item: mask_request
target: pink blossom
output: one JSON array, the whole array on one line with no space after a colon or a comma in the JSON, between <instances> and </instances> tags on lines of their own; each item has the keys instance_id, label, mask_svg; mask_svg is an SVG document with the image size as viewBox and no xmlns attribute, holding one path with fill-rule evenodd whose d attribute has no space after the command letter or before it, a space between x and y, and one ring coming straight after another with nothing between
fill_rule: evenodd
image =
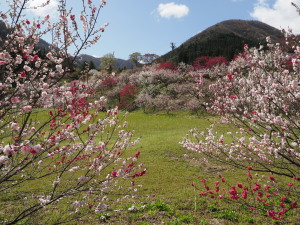
<instances>
[{"instance_id":1,"label":"pink blossom","mask_svg":"<svg viewBox=\"0 0 300 225\"><path fill-rule=\"evenodd\" d=\"M292 203L290 207L292 208L290 209L292 209L296 208L298 204L295 202L293 203Z\"/></svg>"},{"instance_id":2,"label":"pink blossom","mask_svg":"<svg viewBox=\"0 0 300 225\"><path fill-rule=\"evenodd\" d=\"M25 71L22 71L20 74L21 79L22 78L25 78L27 76Z\"/></svg>"},{"instance_id":3,"label":"pink blossom","mask_svg":"<svg viewBox=\"0 0 300 225\"><path fill-rule=\"evenodd\" d=\"M233 75L229 74L228 73L227 78L229 81L233 80Z\"/></svg>"},{"instance_id":4,"label":"pink blossom","mask_svg":"<svg viewBox=\"0 0 300 225\"><path fill-rule=\"evenodd\" d=\"M275 180L275 177L271 176L268 178L273 181Z\"/></svg>"},{"instance_id":5,"label":"pink blossom","mask_svg":"<svg viewBox=\"0 0 300 225\"><path fill-rule=\"evenodd\" d=\"M21 101L20 97L12 97L11 100L12 103L17 104L15 103L20 103Z\"/></svg>"},{"instance_id":6,"label":"pink blossom","mask_svg":"<svg viewBox=\"0 0 300 225\"><path fill-rule=\"evenodd\" d=\"M12 122L11 124L11 128L13 131L17 131L19 128L19 126L17 122Z\"/></svg>"},{"instance_id":7,"label":"pink blossom","mask_svg":"<svg viewBox=\"0 0 300 225\"><path fill-rule=\"evenodd\" d=\"M14 152L13 148L9 145L6 145L3 149L3 153L6 155L12 155Z\"/></svg>"},{"instance_id":8,"label":"pink blossom","mask_svg":"<svg viewBox=\"0 0 300 225\"><path fill-rule=\"evenodd\" d=\"M115 171L114 170L111 174L112 177L117 177L118 173Z\"/></svg>"},{"instance_id":9,"label":"pink blossom","mask_svg":"<svg viewBox=\"0 0 300 225\"><path fill-rule=\"evenodd\" d=\"M22 110L23 112L27 112L32 111L32 106L28 105L24 106L23 105Z\"/></svg>"},{"instance_id":10,"label":"pink blossom","mask_svg":"<svg viewBox=\"0 0 300 225\"><path fill-rule=\"evenodd\" d=\"M0 158L0 164L7 164L9 159L8 156L1 155Z\"/></svg>"}]
</instances>

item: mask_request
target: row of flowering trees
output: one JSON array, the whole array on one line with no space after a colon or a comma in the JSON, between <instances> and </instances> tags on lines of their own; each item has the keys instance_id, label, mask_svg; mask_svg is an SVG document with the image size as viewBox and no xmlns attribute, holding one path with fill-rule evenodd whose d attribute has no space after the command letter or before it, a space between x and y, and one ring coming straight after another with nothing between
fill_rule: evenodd
<instances>
[{"instance_id":1,"label":"row of flowering trees","mask_svg":"<svg viewBox=\"0 0 300 225\"><path fill-rule=\"evenodd\" d=\"M51 22L51 17L47 14L43 19L31 20L23 17L29 6L29 0L13 0L8 6L8 11L0 13L2 19L9 30L9 34L1 41L0 54L0 189L2 198L7 204L2 202L0 224L13 224L21 222L45 224L90 219L96 214L107 210L109 193L115 189L123 188L117 181L121 178L129 179L126 191L129 195L134 183L132 179L145 174L146 170L137 161L141 152L124 153L126 149L134 146L137 140L132 139L133 133L126 129L127 125L120 117L117 108L113 108L105 113L100 112L106 103L105 97L95 98L95 91L101 84L100 82L74 81L69 83L61 82L69 71L80 51L96 43L99 38L99 32L103 32L106 25L96 30L96 22L102 9L107 3L103 0L98 3L94 3L90 0L83 3L81 14L77 17L68 6L66 0L60 0L58 8L59 18ZM53 36L53 42L50 46L44 58L40 57L38 44L41 37L50 32ZM69 49L71 45L76 50L70 59ZM47 6L48 1L38 7Z\"/></svg>"},{"instance_id":2,"label":"row of flowering trees","mask_svg":"<svg viewBox=\"0 0 300 225\"><path fill-rule=\"evenodd\" d=\"M300 194L299 190L300 172L300 91L300 69L299 64L300 60L299 43L295 40L297 37L286 32L286 43L295 42L292 53L285 51L285 46L273 43L267 38L268 50L245 47L244 53L231 62L228 67L228 73L209 86L211 100L206 104L206 108L209 112L219 115L221 123L234 125L237 129L224 134L218 133L214 124L205 131L191 130L181 143L186 148L197 152L210 161L225 164L248 171L248 183L231 184L231 189L221 189L222 180L214 182L216 187L211 189L206 184L206 180L202 180L204 189L200 194L205 196L234 199L238 200L247 205L253 210L261 211L275 220L282 219L293 210L299 217L299 208ZM264 177L252 178L252 172L263 173Z\"/></svg>"},{"instance_id":3,"label":"row of flowering trees","mask_svg":"<svg viewBox=\"0 0 300 225\"><path fill-rule=\"evenodd\" d=\"M226 73L228 63L224 57L200 57L195 60L195 66L182 63L178 65L169 62L165 62L158 64L154 63L135 70L128 71L124 71L120 74L105 74L95 71L90 71L94 80L97 76L101 81L101 88L97 91L107 96L110 105L117 105L122 109L133 110L137 108L141 108L145 111L164 111L169 112L173 110L189 110L197 113L202 108L201 105L208 95L199 95L198 90L197 81L202 78L202 74L207 79L207 83L212 82L217 76Z\"/></svg>"}]
</instances>

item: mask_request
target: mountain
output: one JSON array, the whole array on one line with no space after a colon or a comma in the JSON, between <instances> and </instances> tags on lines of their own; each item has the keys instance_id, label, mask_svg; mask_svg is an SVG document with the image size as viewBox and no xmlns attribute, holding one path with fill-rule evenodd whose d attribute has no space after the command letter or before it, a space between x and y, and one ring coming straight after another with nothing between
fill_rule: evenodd
<instances>
[{"instance_id":1,"label":"mountain","mask_svg":"<svg viewBox=\"0 0 300 225\"><path fill-rule=\"evenodd\" d=\"M84 61L88 62L92 61L97 69L101 68L100 67L101 61L101 57L95 57L90 55L84 54L82 54L78 56L78 58L77 62L79 65L83 63ZM129 60L118 59L118 57L115 62L115 69L119 70L120 69L131 69L133 68L133 64L132 64L131 60L127 59Z\"/></svg>"},{"instance_id":2,"label":"mountain","mask_svg":"<svg viewBox=\"0 0 300 225\"><path fill-rule=\"evenodd\" d=\"M223 56L230 60L237 54L243 51L244 45L245 43L250 47L256 47L267 42L265 40L268 35L274 41L282 40L284 36L280 30L261 22L250 20L226 20L212 26L192 37L186 41L177 48L160 57L163 61L180 62L184 62L190 64L198 57L203 56Z\"/></svg>"}]
</instances>

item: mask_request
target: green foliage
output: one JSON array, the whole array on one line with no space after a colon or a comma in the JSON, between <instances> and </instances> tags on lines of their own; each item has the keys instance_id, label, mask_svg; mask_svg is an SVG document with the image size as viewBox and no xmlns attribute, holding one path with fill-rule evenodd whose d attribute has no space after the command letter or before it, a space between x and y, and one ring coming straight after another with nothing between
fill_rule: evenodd
<instances>
[{"instance_id":1,"label":"green foliage","mask_svg":"<svg viewBox=\"0 0 300 225\"><path fill-rule=\"evenodd\" d=\"M137 67L141 65L139 62L140 61L142 57L141 53L137 52L135 52L131 54L130 53L129 58L135 67Z\"/></svg>"},{"instance_id":2,"label":"green foliage","mask_svg":"<svg viewBox=\"0 0 300 225\"><path fill-rule=\"evenodd\" d=\"M162 211L171 212L172 210L170 206L168 204L161 200L155 200L155 202L150 204L147 204L146 209L149 210L155 210Z\"/></svg>"},{"instance_id":3,"label":"green foliage","mask_svg":"<svg viewBox=\"0 0 300 225\"><path fill-rule=\"evenodd\" d=\"M193 215L189 213L190 214L180 216L179 218L178 216L179 221L183 222L184 223L190 223L195 221L195 219Z\"/></svg>"},{"instance_id":4,"label":"green foliage","mask_svg":"<svg viewBox=\"0 0 300 225\"><path fill-rule=\"evenodd\" d=\"M199 222L200 225L208 225L210 223L205 219L201 219Z\"/></svg>"},{"instance_id":5,"label":"green foliage","mask_svg":"<svg viewBox=\"0 0 300 225\"><path fill-rule=\"evenodd\" d=\"M230 210L224 210L220 212L215 216L215 218L219 218L228 220L233 222L237 222L239 221L239 217L238 213L234 212L236 211Z\"/></svg>"},{"instance_id":6,"label":"green foliage","mask_svg":"<svg viewBox=\"0 0 300 225\"><path fill-rule=\"evenodd\" d=\"M106 71L110 74L114 68L115 67L115 63L116 59L113 53L109 53L105 55L101 58L101 60L100 69Z\"/></svg>"},{"instance_id":7,"label":"green foliage","mask_svg":"<svg viewBox=\"0 0 300 225\"><path fill-rule=\"evenodd\" d=\"M208 207L207 207L209 211L214 212L216 212L218 210L216 206L214 205L208 205Z\"/></svg>"},{"instance_id":8,"label":"green foliage","mask_svg":"<svg viewBox=\"0 0 300 225\"><path fill-rule=\"evenodd\" d=\"M178 219L174 219L173 221L166 222L166 225L181 225L180 221Z\"/></svg>"}]
</instances>

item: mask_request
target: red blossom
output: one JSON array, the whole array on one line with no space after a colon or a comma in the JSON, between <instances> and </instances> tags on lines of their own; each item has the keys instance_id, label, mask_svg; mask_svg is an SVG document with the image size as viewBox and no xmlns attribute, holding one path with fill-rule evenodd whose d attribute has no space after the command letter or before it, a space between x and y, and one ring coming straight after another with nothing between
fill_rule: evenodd
<instances>
[{"instance_id":1,"label":"red blossom","mask_svg":"<svg viewBox=\"0 0 300 225\"><path fill-rule=\"evenodd\" d=\"M271 176L268 178L273 181L275 180L275 177Z\"/></svg>"},{"instance_id":2,"label":"red blossom","mask_svg":"<svg viewBox=\"0 0 300 225\"><path fill-rule=\"evenodd\" d=\"M117 172L115 171L114 170L111 174L112 177L117 177Z\"/></svg>"},{"instance_id":3,"label":"red blossom","mask_svg":"<svg viewBox=\"0 0 300 225\"><path fill-rule=\"evenodd\" d=\"M229 81L233 80L233 75L229 74L228 73L227 78Z\"/></svg>"},{"instance_id":4,"label":"red blossom","mask_svg":"<svg viewBox=\"0 0 300 225\"><path fill-rule=\"evenodd\" d=\"M22 78L25 78L27 76L25 71L22 71L20 74L21 79Z\"/></svg>"}]
</instances>

